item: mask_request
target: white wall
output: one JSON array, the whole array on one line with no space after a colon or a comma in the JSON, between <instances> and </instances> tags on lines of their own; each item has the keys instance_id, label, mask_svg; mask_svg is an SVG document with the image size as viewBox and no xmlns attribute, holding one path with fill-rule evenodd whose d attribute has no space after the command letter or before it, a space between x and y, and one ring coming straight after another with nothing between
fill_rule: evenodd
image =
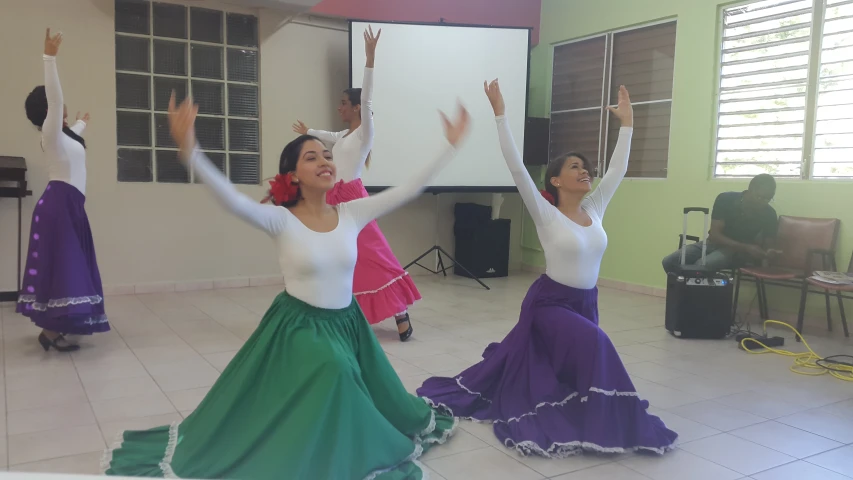
<instances>
[{"instance_id":1,"label":"white wall","mask_svg":"<svg viewBox=\"0 0 853 480\"><path fill-rule=\"evenodd\" d=\"M35 195L24 201L25 240L33 205L47 183L47 173L39 145L39 135L24 116L23 105L27 93L43 80L41 55L45 28L61 29L66 38L58 61L68 112L89 111L93 119L85 134L88 147L87 211L91 222L102 276L106 287L258 277L278 274L274 248L266 236L222 212L201 185L133 184L116 182L116 144L113 0L30 0L4 2L0 26L5 41L0 42L0 60L4 74L0 105L0 154L27 157L29 184ZM344 23L326 19L304 18L280 28L285 15L263 9L259 14L261 29L261 85L263 177L276 174L280 150L294 136L289 127L297 116L310 125L325 128L340 128L335 109L339 95L348 83L348 41ZM400 260L404 264L433 244L435 228L434 197L428 194L379 222ZM14 199L0 199L0 290L14 290L16 205ZM489 195L441 195L440 243L452 252L452 206L455 201L489 202ZM520 267L520 236L521 202L512 194L503 205L501 217L513 219L512 267ZM260 199L264 193L261 187L240 187L245 193ZM191 2L195 5L221 7L213 2Z\"/></svg>"}]
</instances>

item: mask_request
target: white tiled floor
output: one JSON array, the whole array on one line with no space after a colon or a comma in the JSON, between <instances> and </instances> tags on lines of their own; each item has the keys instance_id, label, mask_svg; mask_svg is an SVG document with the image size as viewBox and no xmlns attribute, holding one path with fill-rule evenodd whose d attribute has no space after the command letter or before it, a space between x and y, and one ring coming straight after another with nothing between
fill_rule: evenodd
<instances>
[{"instance_id":1,"label":"white tiled floor","mask_svg":"<svg viewBox=\"0 0 853 480\"><path fill-rule=\"evenodd\" d=\"M734 341L686 341L671 338L663 329L663 299L604 289L600 295L602 327L612 337L642 397L651 401L651 410L681 435L678 449L662 457L635 455L609 456L585 455L562 460L520 457L497 442L488 425L466 423L447 444L431 450L423 459L434 477L440 480L522 480L526 479L609 480L840 480L853 478L853 385L825 376L815 378L791 374L789 359L770 355L749 355L737 349ZM1 309L3 349L2 400L6 415L0 419L0 468L32 472L98 473L99 459L107 441L124 429L142 429L171 423L192 411L251 332L280 288L271 286L225 290L109 297L107 307L114 331L80 340L85 348L71 355L43 352L35 340L36 329L7 304ZM514 325L522 299L534 276L520 273L507 279L489 280L490 292L463 278L417 277L425 300L411 310L416 335L407 345L398 342L392 321L374 329L403 382L412 391L431 375L453 375L478 360L485 345L501 339ZM853 354L853 343L839 338L809 336L810 344L821 354Z\"/></svg>"}]
</instances>

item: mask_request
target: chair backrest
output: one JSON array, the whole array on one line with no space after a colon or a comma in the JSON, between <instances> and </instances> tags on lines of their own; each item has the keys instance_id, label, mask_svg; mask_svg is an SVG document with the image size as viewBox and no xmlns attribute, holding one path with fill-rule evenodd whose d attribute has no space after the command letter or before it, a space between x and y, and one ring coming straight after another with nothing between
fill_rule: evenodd
<instances>
[{"instance_id":1,"label":"chair backrest","mask_svg":"<svg viewBox=\"0 0 853 480\"><path fill-rule=\"evenodd\" d=\"M778 226L776 241L776 248L782 251L782 255L774 262L774 266L800 270L805 270L808 266L808 262L811 261L811 270L829 269L830 265L821 265L821 256L813 256L810 260L808 252L816 249L835 252L840 223L839 219L808 218L804 217L780 216Z\"/></svg>"}]
</instances>

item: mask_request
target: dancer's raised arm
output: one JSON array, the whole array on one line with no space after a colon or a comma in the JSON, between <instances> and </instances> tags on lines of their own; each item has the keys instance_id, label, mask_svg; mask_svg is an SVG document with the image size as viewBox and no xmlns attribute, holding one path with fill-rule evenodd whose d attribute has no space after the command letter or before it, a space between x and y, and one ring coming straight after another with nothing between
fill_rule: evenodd
<instances>
[{"instance_id":1,"label":"dancer's raised arm","mask_svg":"<svg viewBox=\"0 0 853 480\"><path fill-rule=\"evenodd\" d=\"M457 148L467 135L470 125L470 116L468 111L460 104L453 122L442 113L441 116L448 145L444 148L441 154L402 184L384 191L374 196L363 198L342 204L355 219L361 228L373 220L401 206L415 198L422 193L431 180L435 178L438 174L454 156Z\"/></svg>"},{"instance_id":2,"label":"dancer's raised arm","mask_svg":"<svg viewBox=\"0 0 853 480\"><path fill-rule=\"evenodd\" d=\"M617 107L608 107L609 111L620 121L621 126L617 143L611 156L609 165L605 174L596 189L584 200L586 204L592 207L601 219L603 218L606 208L627 172L633 129L633 111L628 91L624 86L620 86Z\"/></svg>"},{"instance_id":3,"label":"dancer's raised arm","mask_svg":"<svg viewBox=\"0 0 853 480\"><path fill-rule=\"evenodd\" d=\"M505 105L497 79L493 81L484 83L484 89L493 109L497 125L500 144L504 158L525 205L536 225L544 225L553 219L557 213L556 208L541 195L525 166L513 138L505 113Z\"/></svg>"},{"instance_id":4,"label":"dancer's raised arm","mask_svg":"<svg viewBox=\"0 0 853 480\"><path fill-rule=\"evenodd\" d=\"M194 123L198 110L197 105L193 104L191 99L184 100L180 106L176 106L174 92L169 105L169 120L171 135L180 148L180 156L185 165L191 166L197 175L227 210L259 229L263 230L272 236L282 232L286 224L287 214L283 208L271 205L260 204L237 190L234 186L198 147L194 127Z\"/></svg>"},{"instance_id":5,"label":"dancer's raised arm","mask_svg":"<svg viewBox=\"0 0 853 480\"><path fill-rule=\"evenodd\" d=\"M366 61L363 78L361 96L361 108L360 112L361 120L361 127L354 132L362 141L362 161L366 160L368 154L372 148L374 132L372 101L374 86L373 74L374 70L376 49L381 33L381 29L374 34L371 26L364 33Z\"/></svg>"},{"instance_id":6,"label":"dancer's raised arm","mask_svg":"<svg viewBox=\"0 0 853 480\"><path fill-rule=\"evenodd\" d=\"M89 113L85 113L81 119L78 112L75 124L69 127L74 133L81 136L83 132L87 126L89 121L90 117Z\"/></svg>"},{"instance_id":7,"label":"dancer's raised arm","mask_svg":"<svg viewBox=\"0 0 853 480\"><path fill-rule=\"evenodd\" d=\"M64 99L57 68L56 60L63 37L61 32L53 35L48 27L45 35L43 56L45 80L45 92L47 99L47 116L42 126L43 147L47 150L56 148L62 134L64 114Z\"/></svg>"},{"instance_id":8,"label":"dancer's raised arm","mask_svg":"<svg viewBox=\"0 0 853 480\"><path fill-rule=\"evenodd\" d=\"M333 132L328 131L311 129L306 126L301 120L297 120L292 126L292 130L299 135L310 135L316 137L328 146L330 147L336 143L347 134L348 130Z\"/></svg>"}]
</instances>

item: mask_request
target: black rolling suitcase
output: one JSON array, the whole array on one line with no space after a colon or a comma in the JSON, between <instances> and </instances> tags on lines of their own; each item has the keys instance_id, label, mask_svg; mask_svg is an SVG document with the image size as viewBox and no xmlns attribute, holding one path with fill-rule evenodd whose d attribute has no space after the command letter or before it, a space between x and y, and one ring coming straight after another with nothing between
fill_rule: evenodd
<instances>
[{"instance_id":1,"label":"black rolling suitcase","mask_svg":"<svg viewBox=\"0 0 853 480\"><path fill-rule=\"evenodd\" d=\"M690 212L698 211L704 213L704 232L702 240L702 258L700 266L685 266L685 249L682 252L680 271L668 274L666 300L665 327L670 333L679 338L708 339L723 339L730 333L732 322L732 305L733 281L729 275L704 268L706 258L705 249L709 228L709 208L684 208L683 239L687 234L687 217Z\"/></svg>"}]
</instances>

